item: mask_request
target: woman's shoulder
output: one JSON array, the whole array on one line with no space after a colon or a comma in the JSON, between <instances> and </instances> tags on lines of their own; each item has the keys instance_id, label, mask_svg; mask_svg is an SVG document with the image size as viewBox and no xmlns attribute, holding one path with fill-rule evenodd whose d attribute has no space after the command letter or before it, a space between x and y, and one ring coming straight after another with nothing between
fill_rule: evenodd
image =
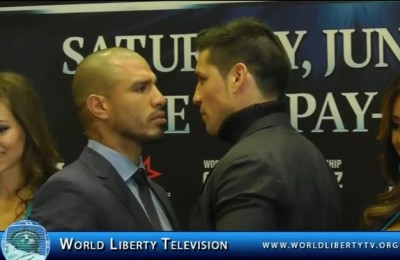
<instances>
[{"instance_id":1,"label":"woman's shoulder","mask_svg":"<svg viewBox=\"0 0 400 260\"><path fill-rule=\"evenodd\" d=\"M24 220L29 219L29 218L31 214L32 208L32 204L33 206L32 200L28 202L24 217L23 218Z\"/></svg>"},{"instance_id":2,"label":"woman's shoulder","mask_svg":"<svg viewBox=\"0 0 400 260\"><path fill-rule=\"evenodd\" d=\"M400 231L400 211L399 211L394 214L386 221L381 229L383 231Z\"/></svg>"}]
</instances>

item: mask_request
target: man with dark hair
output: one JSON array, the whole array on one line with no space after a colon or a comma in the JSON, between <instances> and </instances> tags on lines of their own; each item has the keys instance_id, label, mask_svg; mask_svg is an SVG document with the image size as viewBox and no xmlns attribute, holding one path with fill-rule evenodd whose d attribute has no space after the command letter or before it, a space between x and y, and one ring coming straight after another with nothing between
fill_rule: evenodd
<instances>
[{"instance_id":1,"label":"man with dark hair","mask_svg":"<svg viewBox=\"0 0 400 260\"><path fill-rule=\"evenodd\" d=\"M194 230L329 230L337 228L340 212L340 200L338 184L333 173L320 152L314 145L291 126L288 114L282 100L290 73L291 66L285 50L270 28L254 18L240 18L222 25L201 31L196 39L199 52L195 73L198 80L193 99L194 104L200 106L200 112L208 133L232 144L230 149L211 172L205 182L198 202L193 211L189 227Z\"/></svg>"}]
</instances>

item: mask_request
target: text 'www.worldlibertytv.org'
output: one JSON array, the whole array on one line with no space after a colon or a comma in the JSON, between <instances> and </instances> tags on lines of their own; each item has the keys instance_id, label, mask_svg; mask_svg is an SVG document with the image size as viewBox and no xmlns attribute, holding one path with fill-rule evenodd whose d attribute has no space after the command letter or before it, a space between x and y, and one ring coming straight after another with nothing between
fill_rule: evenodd
<instances>
[{"instance_id":1,"label":"text 'www.worldlibertytv.org'","mask_svg":"<svg viewBox=\"0 0 400 260\"><path fill-rule=\"evenodd\" d=\"M300 242L296 241L290 242L284 242L262 241L262 248L266 250L273 250L275 249L280 250L291 249L289 250L304 249L317 249L321 250L326 249L356 249L354 250L361 249L381 249L379 250L386 249L399 249L399 242L387 242L389 241L381 242L359 242L361 241L354 242L344 241L338 242L339 241L333 242Z\"/></svg>"}]
</instances>

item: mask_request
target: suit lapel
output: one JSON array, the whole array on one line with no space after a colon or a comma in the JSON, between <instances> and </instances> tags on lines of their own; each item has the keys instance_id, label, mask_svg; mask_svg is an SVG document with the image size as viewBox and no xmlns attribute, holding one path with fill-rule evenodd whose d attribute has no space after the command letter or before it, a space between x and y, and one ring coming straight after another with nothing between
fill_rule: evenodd
<instances>
[{"instance_id":1,"label":"suit lapel","mask_svg":"<svg viewBox=\"0 0 400 260\"><path fill-rule=\"evenodd\" d=\"M84 161L93 171L96 176L97 176L99 181L115 195L128 209L132 216L140 226L145 230L154 230L146 214L142 208L140 204L131 192L126 184L110 163L106 159L96 152L90 148L86 147L81 155L80 160Z\"/></svg>"},{"instance_id":2,"label":"suit lapel","mask_svg":"<svg viewBox=\"0 0 400 260\"><path fill-rule=\"evenodd\" d=\"M157 197L166 212L168 219L169 219L174 230L178 230L179 228L178 222L173 209L169 200L164 190L162 189L156 184L151 180L149 180L149 183L151 188L153 192Z\"/></svg>"}]
</instances>

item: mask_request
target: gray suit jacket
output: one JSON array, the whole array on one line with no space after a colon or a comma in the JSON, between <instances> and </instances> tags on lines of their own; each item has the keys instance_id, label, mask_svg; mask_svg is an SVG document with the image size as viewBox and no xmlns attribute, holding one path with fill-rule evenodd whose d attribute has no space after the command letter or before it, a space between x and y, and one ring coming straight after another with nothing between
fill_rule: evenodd
<instances>
[{"instance_id":1,"label":"gray suit jacket","mask_svg":"<svg viewBox=\"0 0 400 260\"><path fill-rule=\"evenodd\" d=\"M219 162L209 175L205 183L200 197L193 210L189 226L193 230L330 230L336 228L339 220L340 212L340 200L338 183L333 173L320 152L315 146L292 127L286 113L277 113L265 116L252 124Z\"/></svg>"},{"instance_id":2,"label":"gray suit jacket","mask_svg":"<svg viewBox=\"0 0 400 260\"><path fill-rule=\"evenodd\" d=\"M86 146L78 160L69 165L49 178L36 194L34 199L32 213L30 219L38 222L48 230L103 231L151 231L153 228L141 206L112 165L104 157ZM154 182L150 180L150 186L160 201L174 229L178 229L178 223L169 200L164 190Z\"/></svg>"}]
</instances>

